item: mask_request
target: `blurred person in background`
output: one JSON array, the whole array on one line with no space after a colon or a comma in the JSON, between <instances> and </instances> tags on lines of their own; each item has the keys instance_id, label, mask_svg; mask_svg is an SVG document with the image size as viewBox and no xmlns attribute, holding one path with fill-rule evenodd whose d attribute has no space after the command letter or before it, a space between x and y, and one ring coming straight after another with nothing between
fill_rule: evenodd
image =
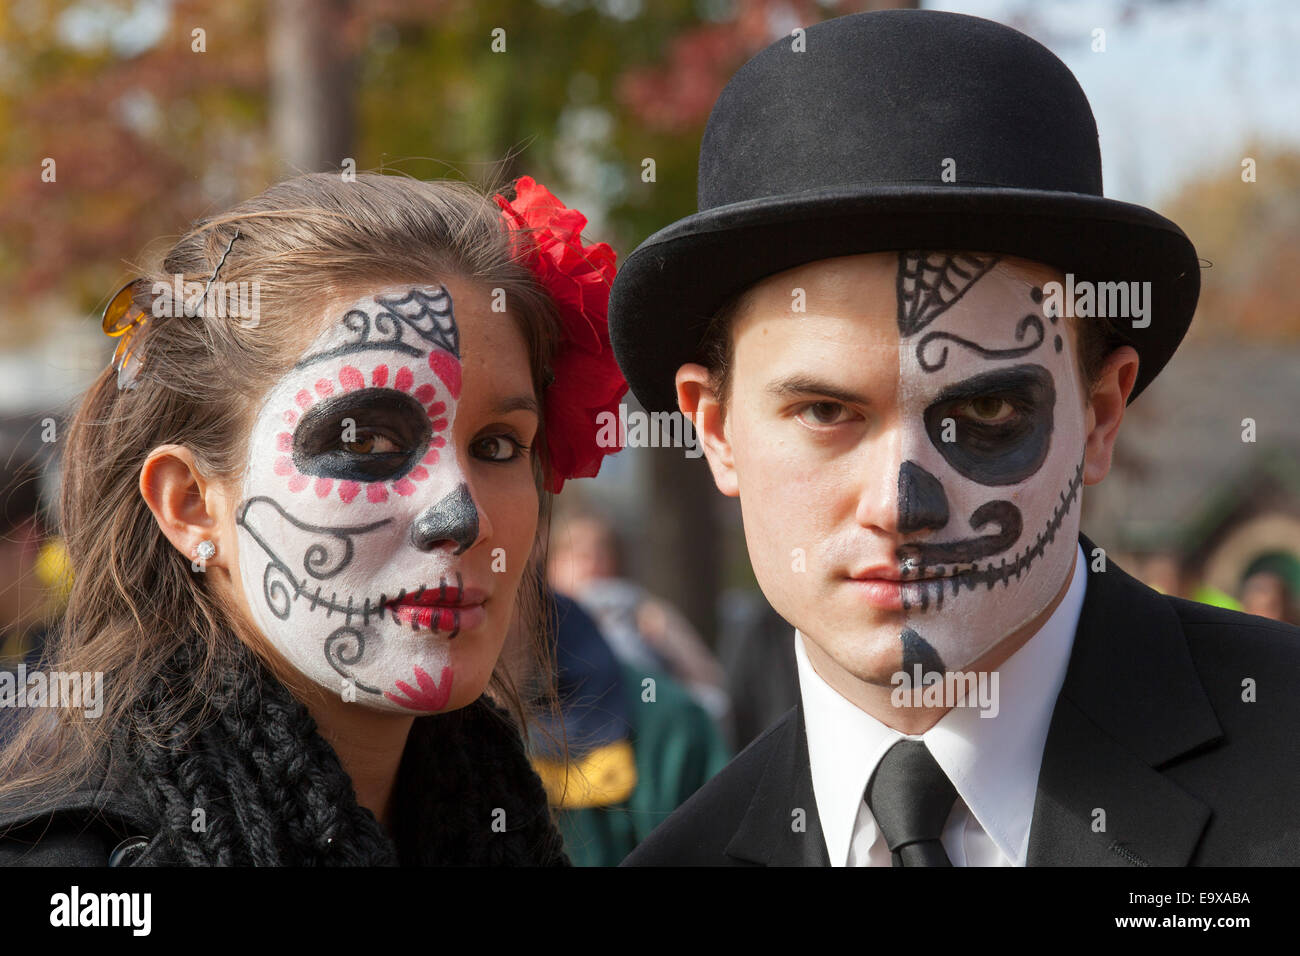
<instances>
[{"instance_id":1,"label":"blurred person in background","mask_svg":"<svg viewBox=\"0 0 1300 956\"><path fill-rule=\"evenodd\" d=\"M1266 566L1246 573L1241 585L1241 608L1244 612L1292 624L1300 624L1300 615L1297 611L1296 601L1286 577L1280 572Z\"/></svg>"},{"instance_id":2,"label":"blurred person in background","mask_svg":"<svg viewBox=\"0 0 1300 956\"><path fill-rule=\"evenodd\" d=\"M731 755L712 718L675 679L663 671L626 663L613 652L595 621L576 600L552 591L558 714L539 707L539 732L532 735L533 763L543 781L565 840L565 850L576 866L616 866L651 831L725 765Z\"/></svg>"},{"instance_id":3,"label":"blurred person in background","mask_svg":"<svg viewBox=\"0 0 1300 956\"><path fill-rule=\"evenodd\" d=\"M548 578L552 589L575 598L598 622L614 653L630 665L667 672L682 684L719 723L725 726L729 718L729 700L723 685L723 672L716 658L685 616L668 602L650 593L647 589L627 576L621 541L612 521L594 509L576 509L557 515L548 553Z\"/></svg>"}]
</instances>

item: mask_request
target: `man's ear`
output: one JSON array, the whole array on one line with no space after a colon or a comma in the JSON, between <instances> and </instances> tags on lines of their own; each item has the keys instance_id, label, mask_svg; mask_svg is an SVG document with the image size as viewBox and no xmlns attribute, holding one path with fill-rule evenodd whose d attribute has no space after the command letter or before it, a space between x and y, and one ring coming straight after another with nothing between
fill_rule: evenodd
<instances>
[{"instance_id":1,"label":"man's ear","mask_svg":"<svg viewBox=\"0 0 1300 956\"><path fill-rule=\"evenodd\" d=\"M732 451L721 406L711 384L710 372L700 364L689 363L681 366L676 373L676 385L679 407L684 416L692 422L705 453L717 487L725 496L736 497L739 492Z\"/></svg>"},{"instance_id":2,"label":"man's ear","mask_svg":"<svg viewBox=\"0 0 1300 956\"><path fill-rule=\"evenodd\" d=\"M1134 386L1139 365L1138 353L1131 346L1121 346L1108 355L1091 393L1085 413L1086 430L1084 485L1098 484L1110 470L1114 445L1126 407L1127 400Z\"/></svg>"},{"instance_id":3,"label":"man's ear","mask_svg":"<svg viewBox=\"0 0 1300 956\"><path fill-rule=\"evenodd\" d=\"M189 560L196 561L196 548L201 541L209 540L217 547L216 553L205 562L210 566L227 568L235 550L234 540L225 540L226 499L219 485L203 476L191 451L181 445L161 445L151 451L141 469L139 483L140 492L163 533L176 549Z\"/></svg>"}]
</instances>

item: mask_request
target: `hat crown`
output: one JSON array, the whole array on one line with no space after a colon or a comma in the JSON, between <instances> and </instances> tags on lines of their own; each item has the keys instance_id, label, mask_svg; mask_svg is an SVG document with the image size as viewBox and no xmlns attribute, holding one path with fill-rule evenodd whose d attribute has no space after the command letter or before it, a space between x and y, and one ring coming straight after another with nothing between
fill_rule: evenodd
<instances>
[{"instance_id":1,"label":"hat crown","mask_svg":"<svg viewBox=\"0 0 1300 956\"><path fill-rule=\"evenodd\" d=\"M967 188L985 186L1102 195L1101 162L1095 121L1085 95L1071 71L1043 45L1014 29L980 18L944 12L911 10L860 13L808 26L803 51L796 50L793 36L780 39L756 55L737 72L716 101L701 143L697 202L701 211L748 200L851 186L952 184Z\"/></svg>"}]
</instances>

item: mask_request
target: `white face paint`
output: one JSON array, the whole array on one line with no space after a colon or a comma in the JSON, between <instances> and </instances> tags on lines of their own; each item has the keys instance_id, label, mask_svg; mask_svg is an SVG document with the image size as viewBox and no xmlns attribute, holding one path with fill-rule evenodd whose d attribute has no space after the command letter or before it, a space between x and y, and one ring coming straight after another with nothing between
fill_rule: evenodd
<instances>
[{"instance_id":1,"label":"white face paint","mask_svg":"<svg viewBox=\"0 0 1300 956\"><path fill-rule=\"evenodd\" d=\"M899 256L899 331L901 454L899 477L899 533L908 540L895 553L905 577L922 579L901 587L905 624L901 632L904 673L963 670L986 651L1043 613L1063 588L1077 548L1085 439L1080 405L1082 390L1073 347L1062 319L1043 313L1041 288L1027 282L993 256L906 253Z\"/></svg>"},{"instance_id":2,"label":"white face paint","mask_svg":"<svg viewBox=\"0 0 1300 956\"><path fill-rule=\"evenodd\" d=\"M392 287L364 295L327 324L293 369L271 391L251 430L248 468L236 517L240 532L239 565L246 599L264 635L297 670L322 686L369 706L396 712L435 712L446 708L454 681L451 641L484 623L483 590L465 577L458 557L479 537L479 515L452 437L461 383L460 336L447 289L440 287Z\"/></svg>"}]
</instances>

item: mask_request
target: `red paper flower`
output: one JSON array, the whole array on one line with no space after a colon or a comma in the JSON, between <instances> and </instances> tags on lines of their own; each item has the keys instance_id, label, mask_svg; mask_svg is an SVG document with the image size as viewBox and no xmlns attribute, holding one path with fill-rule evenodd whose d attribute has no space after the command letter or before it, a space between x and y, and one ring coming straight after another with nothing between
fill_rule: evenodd
<instances>
[{"instance_id":1,"label":"red paper flower","mask_svg":"<svg viewBox=\"0 0 1300 956\"><path fill-rule=\"evenodd\" d=\"M621 445L603 446L596 441L601 430L597 420L602 412L611 412L617 421L619 402L629 387L614 358L608 333L608 301L615 270L616 255L607 243L584 245L580 234L588 220L579 210L566 208L548 189L526 175L516 180L516 198L512 203L499 194L494 197L516 239L525 244L527 263L558 306L562 324L562 339L553 363L554 381L544 396L547 434L551 465L546 484L548 490L558 494L566 479L596 476L604 456L621 450Z\"/></svg>"}]
</instances>

